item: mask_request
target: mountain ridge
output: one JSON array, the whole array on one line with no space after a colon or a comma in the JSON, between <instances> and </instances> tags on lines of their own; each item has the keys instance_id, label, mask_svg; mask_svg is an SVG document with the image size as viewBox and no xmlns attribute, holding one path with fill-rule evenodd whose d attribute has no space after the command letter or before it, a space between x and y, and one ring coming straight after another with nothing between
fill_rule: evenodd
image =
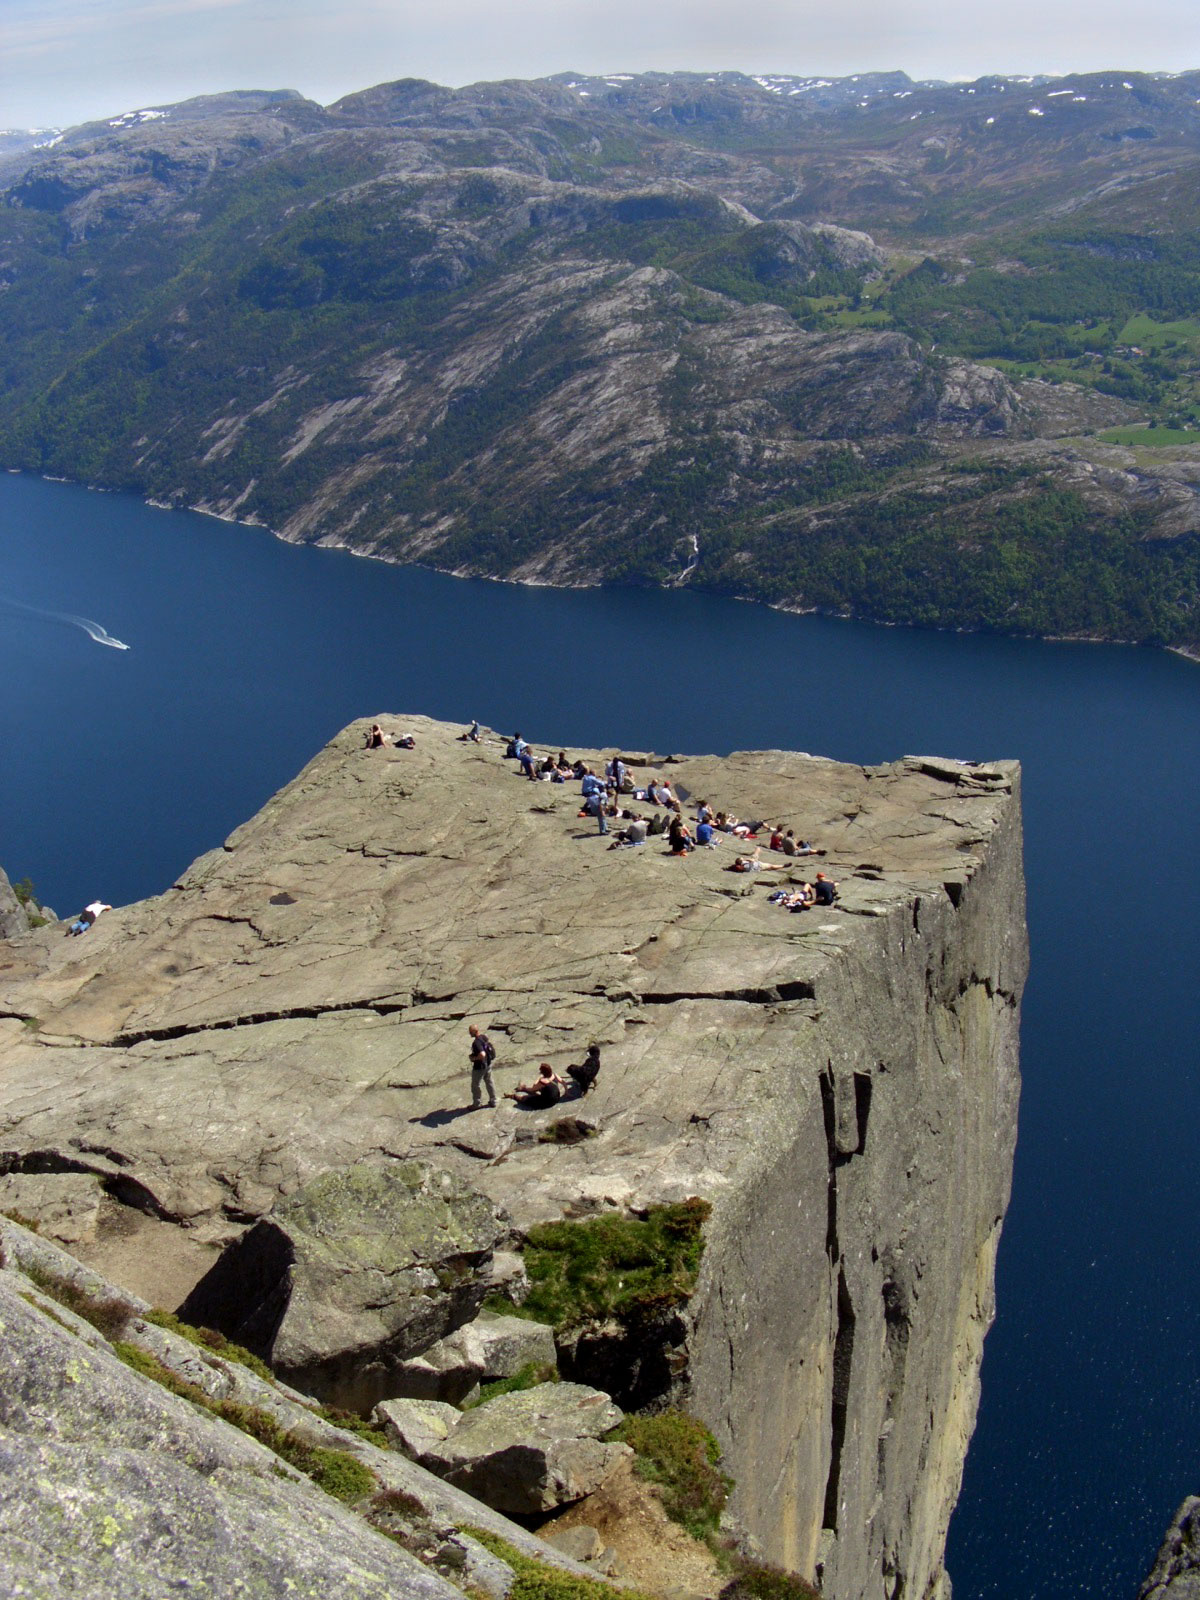
<instances>
[{"instance_id":1,"label":"mountain ridge","mask_svg":"<svg viewBox=\"0 0 1200 1600\"><path fill-rule=\"evenodd\" d=\"M1 461L265 524L289 539L522 581L687 583L779 604L896 621L1195 645L1200 639L1200 437L1188 425L1200 410L1200 276L1191 268L1188 176L1200 159L1200 75L1092 74L943 85L882 73L832 80L717 73L557 77L451 89L408 78L319 106L291 91L245 91L121 114L0 162L0 284L3 288ZM1138 213L1176 194L1171 228L1151 231ZM1165 425L1168 444L1153 436L1099 437L1145 419ZM954 220L971 194L975 232Z\"/></svg>"}]
</instances>

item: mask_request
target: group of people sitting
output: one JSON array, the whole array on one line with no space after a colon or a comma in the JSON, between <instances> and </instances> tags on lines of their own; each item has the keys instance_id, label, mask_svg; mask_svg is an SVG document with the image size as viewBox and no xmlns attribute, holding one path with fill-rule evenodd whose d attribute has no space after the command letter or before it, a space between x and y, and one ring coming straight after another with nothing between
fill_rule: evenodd
<instances>
[{"instance_id":1,"label":"group of people sitting","mask_svg":"<svg viewBox=\"0 0 1200 1600\"><path fill-rule=\"evenodd\" d=\"M505 753L507 759L516 759L523 774L532 781L549 781L562 784L569 780L582 778L588 769L582 761L569 762L564 751L560 750L557 756L550 754L539 760L518 731L508 742ZM474 735L477 743L477 724ZM471 738L473 733L469 733L464 737Z\"/></svg>"},{"instance_id":2,"label":"group of people sitting","mask_svg":"<svg viewBox=\"0 0 1200 1600\"><path fill-rule=\"evenodd\" d=\"M838 884L819 871L814 882L803 882L794 890L777 890L768 897L770 902L790 911L804 911L814 906L828 907L834 905L838 895Z\"/></svg>"},{"instance_id":3,"label":"group of people sitting","mask_svg":"<svg viewBox=\"0 0 1200 1600\"><path fill-rule=\"evenodd\" d=\"M380 724L374 722L365 740L365 749L383 748L390 744L398 748L415 749L415 738L411 735L400 735L390 736L382 730Z\"/></svg>"},{"instance_id":4,"label":"group of people sitting","mask_svg":"<svg viewBox=\"0 0 1200 1600\"><path fill-rule=\"evenodd\" d=\"M570 1079L577 1089L579 1097L583 1097L595 1086L600 1070L600 1046L594 1043L589 1045L584 1061L577 1065L568 1065L565 1078L557 1074L549 1063L540 1063L537 1076L530 1083L519 1085L504 1096L529 1109L539 1109L556 1105L571 1086L566 1079Z\"/></svg>"},{"instance_id":5,"label":"group of people sitting","mask_svg":"<svg viewBox=\"0 0 1200 1600\"><path fill-rule=\"evenodd\" d=\"M616 754L606 764L603 777L581 760L569 761L563 750L540 761L518 731L507 744L506 757L516 760L529 780L579 781L582 804L579 817L596 817L600 834L608 833L608 819L620 817L627 824L616 835L609 849L630 848L645 844L649 838L665 834L670 854L683 857L699 847L716 848L724 836L745 840L757 839L770 826L765 819L743 820L726 811L715 811L706 800L698 801L694 829L684 820L682 804L666 778L652 777L644 787L636 787L624 761ZM826 854L807 839L797 839L793 830L778 823L771 829L768 848L790 859ZM815 885L802 884L790 909L805 909L807 904L833 904L838 887L822 873L817 874ZM761 845L748 855L738 854L729 870L739 873L785 869L789 861L765 862L759 859ZM623 798L664 808L650 816L622 807ZM464 738L478 738L477 723Z\"/></svg>"}]
</instances>

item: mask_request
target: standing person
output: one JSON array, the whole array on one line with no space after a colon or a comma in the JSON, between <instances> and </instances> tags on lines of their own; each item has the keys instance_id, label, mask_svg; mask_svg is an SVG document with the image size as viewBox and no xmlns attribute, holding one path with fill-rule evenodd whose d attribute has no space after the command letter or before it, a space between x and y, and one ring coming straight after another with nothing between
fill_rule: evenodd
<instances>
[{"instance_id":1,"label":"standing person","mask_svg":"<svg viewBox=\"0 0 1200 1600\"><path fill-rule=\"evenodd\" d=\"M601 789L589 796L585 803L585 808L596 816L598 821L598 833L604 835L608 833L607 820L607 796L605 791Z\"/></svg>"},{"instance_id":2,"label":"standing person","mask_svg":"<svg viewBox=\"0 0 1200 1600\"><path fill-rule=\"evenodd\" d=\"M488 1106L495 1108L497 1101L491 1068L496 1054L494 1046L477 1025L471 1024L468 1030L471 1040L470 1052L472 1103L472 1109L480 1109L482 1105L482 1091L485 1086L488 1093Z\"/></svg>"}]
</instances>

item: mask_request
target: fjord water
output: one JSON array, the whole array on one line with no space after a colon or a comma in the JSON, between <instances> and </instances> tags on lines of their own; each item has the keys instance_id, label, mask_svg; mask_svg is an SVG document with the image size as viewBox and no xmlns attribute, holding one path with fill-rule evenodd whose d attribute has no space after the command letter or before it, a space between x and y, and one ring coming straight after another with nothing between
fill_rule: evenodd
<instances>
[{"instance_id":1,"label":"fjord water","mask_svg":"<svg viewBox=\"0 0 1200 1600\"><path fill-rule=\"evenodd\" d=\"M65 914L97 895L118 903L162 890L196 854L221 842L350 718L395 710L520 729L537 742L700 752L781 745L869 763L912 752L1023 761L1032 969L1024 1011L1024 1084L1014 1190L999 1261L998 1321L987 1343L980 1415L947 1562L958 1599L1133 1595L1178 1500L1200 1489L1200 1275L1197 1271L1200 973L1200 667L1152 651L891 630L781 614L687 592L529 590L383 566L335 552L288 548L261 532L59 484L0 477L0 864ZM106 648L85 620L130 649Z\"/></svg>"}]
</instances>

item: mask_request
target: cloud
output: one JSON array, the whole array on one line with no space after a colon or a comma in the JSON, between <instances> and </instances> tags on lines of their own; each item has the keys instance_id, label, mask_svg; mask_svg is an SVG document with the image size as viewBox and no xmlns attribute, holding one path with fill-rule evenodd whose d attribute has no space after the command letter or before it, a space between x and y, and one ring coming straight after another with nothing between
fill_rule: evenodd
<instances>
[{"instance_id":1,"label":"cloud","mask_svg":"<svg viewBox=\"0 0 1200 1600\"><path fill-rule=\"evenodd\" d=\"M51 50L71 49L84 43L97 33L112 35L158 23L229 14L245 7L245 0L131 0L113 5L103 0L66 0L34 6L8 0L7 15L0 29L0 48L9 62L16 57L43 54Z\"/></svg>"}]
</instances>

